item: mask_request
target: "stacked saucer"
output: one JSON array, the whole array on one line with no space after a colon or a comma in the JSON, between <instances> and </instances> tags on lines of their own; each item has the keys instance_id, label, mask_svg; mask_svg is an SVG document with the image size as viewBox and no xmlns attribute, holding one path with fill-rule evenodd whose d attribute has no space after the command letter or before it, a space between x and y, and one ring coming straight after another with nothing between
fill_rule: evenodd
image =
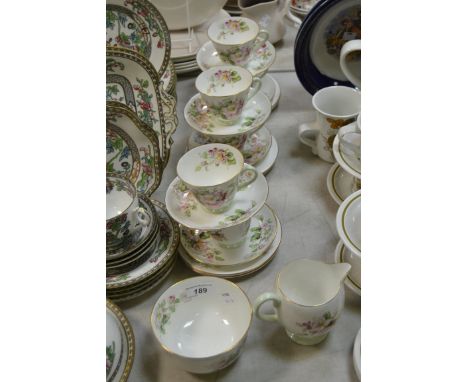
<instances>
[{"instance_id":1,"label":"stacked saucer","mask_svg":"<svg viewBox=\"0 0 468 382\"><path fill-rule=\"evenodd\" d=\"M340 206L338 210L336 219L337 229L340 239L335 251L335 263L349 263L352 267L344 283L353 292L360 296L361 294L361 191L359 190L351 194Z\"/></svg>"},{"instance_id":2,"label":"stacked saucer","mask_svg":"<svg viewBox=\"0 0 468 382\"><path fill-rule=\"evenodd\" d=\"M353 132L357 127L360 132L361 119L359 114L357 121L348 126L342 127L333 142L333 152L337 163L333 165L328 174L327 179L327 187L333 199L340 204L351 194L361 188L361 169L360 146L360 141L357 149L350 149L349 143L346 139L349 131Z\"/></svg>"},{"instance_id":3,"label":"stacked saucer","mask_svg":"<svg viewBox=\"0 0 468 382\"><path fill-rule=\"evenodd\" d=\"M239 277L256 271L266 265L273 257L281 239L281 225L274 211L265 203L268 193L268 185L265 178L260 171L245 163L241 152L230 145L215 143L199 146L189 151L179 160L177 167L178 177L171 183L166 194L166 203L169 215L180 224L181 240L179 251L184 262L194 271L201 274L223 277Z\"/></svg>"},{"instance_id":4,"label":"stacked saucer","mask_svg":"<svg viewBox=\"0 0 468 382\"><path fill-rule=\"evenodd\" d=\"M124 178L108 174L106 188L107 206L106 267L106 285L107 297L116 300L123 300L135 297L145 292L158 284L168 275L175 261L175 250L178 244L179 235L177 226L171 221L162 203L150 200L145 194L137 194L132 183Z\"/></svg>"}]
</instances>

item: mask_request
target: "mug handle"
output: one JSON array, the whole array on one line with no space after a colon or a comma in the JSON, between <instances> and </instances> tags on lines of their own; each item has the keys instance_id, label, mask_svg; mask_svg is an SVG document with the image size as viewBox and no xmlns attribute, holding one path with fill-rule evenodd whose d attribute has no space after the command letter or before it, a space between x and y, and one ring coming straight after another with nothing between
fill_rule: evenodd
<instances>
[{"instance_id":1,"label":"mug handle","mask_svg":"<svg viewBox=\"0 0 468 382\"><path fill-rule=\"evenodd\" d=\"M349 71L348 66L346 59L347 55L355 51L361 51L361 40L352 40L345 43L342 47L340 53L340 66L343 72L349 81L353 84L359 88L361 88L361 79L357 77Z\"/></svg>"},{"instance_id":2,"label":"mug handle","mask_svg":"<svg viewBox=\"0 0 468 382\"><path fill-rule=\"evenodd\" d=\"M318 155L317 144L317 140L319 133L320 133L318 129L314 129L310 128L307 124L302 124L299 126L298 133L298 137L301 142L311 148L314 155Z\"/></svg>"},{"instance_id":3,"label":"mug handle","mask_svg":"<svg viewBox=\"0 0 468 382\"><path fill-rule=\"evenodd\" d=\"M247 97L247 101L257 94L261 87L262 83L260 78L256 77L254 77L252 83L251 89Z\"/></svg>"},{"instance_id":4,"label":"mug handle","mask_svg":"<svg viewBox=\"0 0 468 382\"><path fill-rule=\"evenodd\" d=\"M149 215L142 207L139 207L134 210L134 213L138 222L142 225L144 226L148 226L150 224L151 220L150 216Z\"/></svg>"},{"instance_id":5,"label":"mug handle","mask_svg":"<svg viewBox=\"0 0 468 382\"><path fill-rule=\"evenodd\" d=\"M254 312L257 318L265 321L274 322L279 321L277 310L281 304L281 299L274 293L270 292L266 292L261 295L255 300L254 307ZM276 313L270 314L265 314L260 312L260 309L263 304L270 300L272 300L275 312Z\"/></svg>"},{"instance_id":6,"label":"mug handle","mask_svg":"<svg viewBox=\"0 0 468 382\"><path fill-rule=\"evenodd\" d=\"M258 175L256 169L251 166L248 166L244 165L244 167L241 171L238 181L238 188L240 189L245 187L252 183L254 181L255 181Z\"/></svg>"}]
</instances>

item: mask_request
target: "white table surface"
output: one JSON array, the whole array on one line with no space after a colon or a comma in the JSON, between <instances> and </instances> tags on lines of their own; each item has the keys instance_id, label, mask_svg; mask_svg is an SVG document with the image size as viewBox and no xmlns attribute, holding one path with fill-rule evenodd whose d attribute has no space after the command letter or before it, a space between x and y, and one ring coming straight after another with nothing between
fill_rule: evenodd
<instances>
[{"instance_id":1,"label":"white table surface","mask_svg":"<svg viewBox=\"0 0 468 382\"><path fill-rule=\"evenodd\" d=\"M129 382L156 382L220 381L231 382L318 381L322 382L357 381L353 366L352 353L354 339L360 327L360 299L347 289L345 307L334 329L324 342L314 347L301 346L290 341L279 324L261 321L254 317L241 357L232 365L225 369L209 375L195 375L175 368L154 337L150 325L150 313L159 296L171 285L180 280L198 275L185 266L181 259L177 259L176 266L168 278L158 287L135 300L118 303L128 318L133 328L136 344L136 354ZM256 273L245 278L232 280L242 288L253 302L257 296L266 291L273 291L275 276L288 261L305 257L332 263L338 238L335 223L335 217L338 206L329 195L326 184L326 178L331 165L312 155L310 149L300 143L297 137L297 125L315 119L311 104L311 95L302 88L294 72L270 73L280 83L281 95L278 107L274 110L266 125L278 141L279 153L275 165L267 176L269 187L268 203L276 212L281 222L283 231L281 244L273 261ZM186 103L195 92L194 76L179 77L177 85L179 127L175 134L171 155L160 186L152 196L164 202L166 189L175 176L176 163L184 152L190 129L183 117L183 109Z\"/></svg>"}]
</instances>

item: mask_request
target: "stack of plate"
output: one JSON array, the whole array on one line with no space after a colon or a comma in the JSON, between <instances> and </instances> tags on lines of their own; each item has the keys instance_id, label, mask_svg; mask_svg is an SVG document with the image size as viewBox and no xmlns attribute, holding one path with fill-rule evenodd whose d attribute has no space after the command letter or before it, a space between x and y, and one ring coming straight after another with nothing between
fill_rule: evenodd
<instances>
[{"instance_id":1,"label":"stack of plate","mask_svg":"<svg viewBox=\"0 0 468 382\"><path fill-rule=\"evenodd\" d=\"M224 8L231 16L241 16L242 12L238 5L238 1L236 0L228 0Z\"/></svg>"},{"instance_id":2,"label":"stack of plate","mask_svg":"<svg viewBox=\"0 0 468 382\"><path fill-rule=\"evenodd\" d=\"M143 228L138 239L128 247L107 253L106 270L107 268L106 287L107 297L117 301L128 300L139 296L156 286L169 275L174 265L176 257L176 249L179 243L179 230L177 224L172 221L167 212L163 203L150 199L144 195L139 195L140 205L152 217L149 225Z\"/></svg>"},{"instance_id":3,"label":"stack of plate","mask_svg":"<svg viewBox=\"0 0 468 382\"><path fill-rule=\"evenodd\" d=\"M171 47L171 60L173 61L176 73L181 74L187 73L199 70L196 58L198 51L208 40L207 32L208 28L215 20L227 18L229 15L226 11L220 10L217 14L202 24L189 30L170 31Z\"/></svg>"},{"instance_id":4,"label":"stack of plate","mask_svg":"<svg viewBox=\"0 0 468 382\"><path fill-rule=\"evenodd\" d=\"M132 367L135 354L135 341L133 331L129 322L119 307L114 304L110 301L106 299L106 382L125 382L128 378Z\"/></svg>"}]
</instances>

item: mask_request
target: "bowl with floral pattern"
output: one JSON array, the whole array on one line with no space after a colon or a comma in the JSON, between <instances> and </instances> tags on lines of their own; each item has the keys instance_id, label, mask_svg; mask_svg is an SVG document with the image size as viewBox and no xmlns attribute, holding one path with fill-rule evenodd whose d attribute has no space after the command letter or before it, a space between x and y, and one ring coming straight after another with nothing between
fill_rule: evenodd
<instances>
[{"instance_id":1,"label":"bowl with floral pattern","mask_svg":"<svg viewBox=\"0 0 468 382\"><path fill-rule=\"evenodd\" d=\"M215 277L202 276L185 279L173 285L165 291L157 301L151 314L151 324L154 335L161 346L171 358L176 367L190 372L203 374L217 371L230 365L238 358L245 342L252 319L252 310L250 302L245 293L236 285L229 281Z\"/></svg>"}]
</instances>

